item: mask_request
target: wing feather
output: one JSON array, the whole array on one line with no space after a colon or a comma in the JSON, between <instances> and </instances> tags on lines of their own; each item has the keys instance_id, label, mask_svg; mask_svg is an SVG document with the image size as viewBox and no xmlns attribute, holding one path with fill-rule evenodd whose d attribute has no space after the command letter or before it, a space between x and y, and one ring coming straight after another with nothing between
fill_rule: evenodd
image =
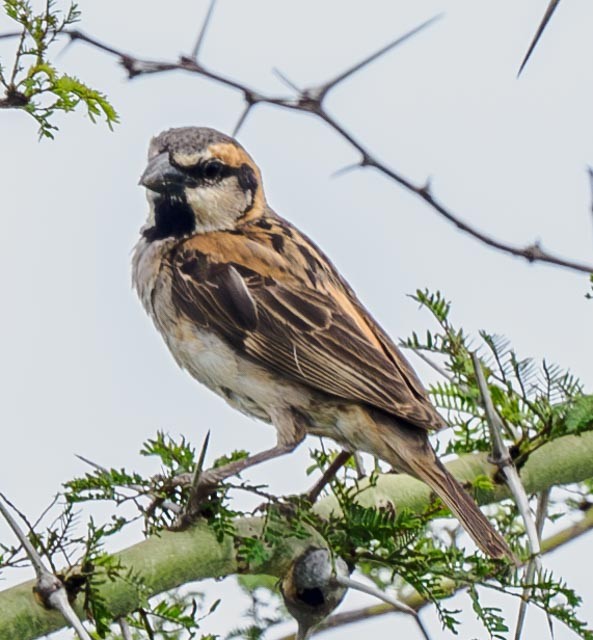
<instances>
[{"instance_id":1,"label":"wing feather","mask_svg":"<svg viewBox=\"0 0 593 640\"><path fill-rule=\"evenodd\" d=\"M420 382L399 350L363 307L326 257L307 239L282 219L269 217L263 227L252 223L241 228L241 234L218 232L196 236L183 243L171 259L172 289L175 304L195 323L210 328L255 362L284 376L344 400L364 402L425 429L440 429L445 423L431 404ZM249 244L254 250L245 252L245 234ZM276 240L279 234L284 238L282 244Z\"/></svg>"}]
</instances>

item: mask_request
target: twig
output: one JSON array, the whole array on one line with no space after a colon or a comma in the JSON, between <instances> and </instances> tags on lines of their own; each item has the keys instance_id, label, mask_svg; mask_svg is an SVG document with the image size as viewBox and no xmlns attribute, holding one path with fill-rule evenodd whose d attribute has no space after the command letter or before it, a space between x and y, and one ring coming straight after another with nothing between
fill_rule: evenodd
<instances>
[{"instance_id":1,"label":"twig","mask_svg":"<svg viewBox=\"0 0 593 640\"><path fill-rule=\"evenodd\" d=\"M590 207L591 215L591 221L593 224L593 168L589 167L587 167L587 172L589 175L589 185L591 192L591 203Z\"/></svg>"},{"instance_id":2,"label":"twig","mask_svg":"<svg viewBox=\"0 0 593 640\"><path fill-rule=\"evenodd\" d=\"M79 454L75 454L77 458L104 474L110 473L108 469ZM182 507L168 500L164 500L159 504L165 508L176 514L181 513ZM126 487L143 495L147 494L146 488L140 485L135 484L131 484Z\"/></svg>"},{"instance_id":3,"label":"twig","mask_svg":"<svg viewBox=\"0 0 593 640\"><path fill-rule=\"evenodd\" d=\"M517 76L520 76L523 70L531 56L548 23L561 0L550 0L547 9L534 37L524 58L519 69Z\"/></svg>"},{"instance_id":4,"label":"twig","mask_svg":"<svg viewBox=\"0 0 593 640\"><path fill-rule=\"evenodd\" d=\"M454 225L461 231L488 246L507 254L522 258L532 263L540 262L589 274L593 273L593 265L561 257L547 251L537 242L522 247L498 240L474 227L433 197L429 184L415 184L375 158L365 146L355 138L324 109L323 102L328 92L353 73L361 69L435 20L435 17L343 72L324 84L303 89L291 97L264 95L246 85L208 69L191 57L180 57L178 62L145 60L103 43L77 30L63 30L61 34L78 41L84 42L109 54L116 56L127 71L130 79L142 75L180 70L200 75L241 93L247 104L234 131L239 129L252 109L260 103L297 111L311 113L323 121L360 154L359 166L374 168L388 178L420 198L441 216ZM0 38L15 37L15 33L0 34Z\"/></svg>"},{"instance_id":5,"label":"twig","mask_svg":"<svg viewBox=\"0 0 593 640\"><path fill-rule=\"evenodd\" d=\"M423 624L419 619L417 611L408 605L382 591L376 587L359 582L348 577L342 576L338 574L334 578L335 582L348 589L353 589L358 591L375 597L391 606L392 610L410 615L415 619L422 634L426 640L430 640L428 633Z\"/></svg>"},{"instance_id":6,"label":"twig","mask_svg":"<svg viewBox=\"0 0 593 640\"><path fill-rule=\"evenodd\" d=\"M5 496L0 493L0 512L21 543L36 573L37 581L34 591L45 607L58 610L70 626L74 629L80 640L92 640L76 614L69 603L68 595L61 581L46 568L39 554L4 504Z\"/></svg>"},{"instance_id":7,"label":"twig","mask_svg":"<svg viewBox=\"0 0 593 640\"><path fill-rule=\"evenodd\" d=\"M307 96L308 99L321 104L324 99L330 91L352 75L354 74L418 33L442 18L444 14L438 14L393 41L336 76L332 79L315 88L310 88L299 93Z\"/></svg>"},{"instance_id":8,"label":"twig","mask_svg":"<svg viewBox=\"0 0 593 640\"><path fill-rule=\"evenodd\" d=\"M241 128L245 122L252 108L252 104L248 102L246 105L244 110L240 116L233 130L233 136L237 136Z\"/></svg>"},{"instance_id":9,"label":"twig","mask_svg":"<svg viewBox=\"0 0 593 640\"><path fill-rule=\"evenodd\" d=\"M541 544L541 537L548 507L550 490L547 489L541 493L539 498L535 520L535 524L538 542ZM532 592L532 588L528 586L524 588L518 614L514 639L520 640L530 596ZM537 570L541 568L541 560L539 555L530 557L525 570L524 579L525 583L532 584ZM551 631L551 636L553 639L552 622L550 616L547 613L548 624Z\"/></svg>"},{"instance_id":10,"label":"twig","mask_svg":"<svg viewBox=\"0 0 593 640\"><path fill-rule=\"evenodd\" d=\"M280 70L274 67L272 70L274 74L278 76L278 77L287 87L291 89L297 93L302 93L302 90Z\"/></svg>"},{"instance_id":11,"label":"twig","mask_svg":"<svg viewBox=\"0 0 593 640\"><path fill-rule=\"evenodd\" d=\"M540 554L540 546L536 526L529 505L528 498L518 473L512 461L509 450L503 441L502 434L504 428L493 404L482 368L481 362L477 353L473 351L472 356L473 365L492 441L492 462L500 468L512 493L524 522L532 556Z\"/></svg>"},{"instance_id":12,"label":"twig","mask_svg":"<svg viewBox=\"0 0 593 640\"><path fill-rule=\"evenodd\" d=\"M129 625L125 618L119 618L118 623L122 637L122 640L133 640L132 633Z\"/></svg>"},{"instance_id":13,"label":"twig","mask_svg":"<svg viewBox=\"0 0 593 640\"><path fill-rule=\"evenodd\" d=\"M354 462L357 473L358 480L362 480L362 479L367 477L366 469L365 468L363 459L361 453L357 451L353 455Z\"/></svg>"},{"instance_id":14,"label":"twig","mask_svg":"<svg viewBox=\"0 0 593 640\"><path fill-rule=\"evenodd\" d=\"M472 359L475 373L492 440L493 454L493 461L501 470L514 499L525 526L530 552L530 558L524 576L525 583L530 583L536 572L541 569L541 560L540 533L545 514L540 516L540 522L539 531L530 509L529 500L516 468L513 463L508 449L502 438L503 426L493 404L482 368L481 362L476 352L472 352ZM515 640L520 639L531 589L526 587L523 593L518 615L515 633Z\"/></svg>"},{"instance_id":15,"label":"twig","mask_svg":"<svg viewBox=\"0 0 593 640\"><path fill-rule=\"evenodd\" d=\"M453 382L453 376L448 372L440 365L430 358L420 349L418 349L404 343L401 339L399 343L400 348L409 349L418 357L422 360L443 377L450 382Z\"/></svg>"},{"instance_id":16,"label":"twig","mask_svg":"<svg viewBox=\"0 0 593 640\"><path fill-rule=\"evenodd\" d=\"M362 593L366 593L390 605L395 610L416 617L416 610L404 603L382 591L376 587L352 579L345 576L336 575L334 579L338 584L347 589L353 589Z\"/></svg>"},{"instance_id":17,"label":"twig","mask_svg":"<svg viewBox=\"0 0 593 640\"><path fill-rule=\"evenodd\" d=\"M141 607L138 612L144 626L144 628L148 636L149 640L155 640L154 634L149 618L145 609Z\"/></svg>"}]
</instances>

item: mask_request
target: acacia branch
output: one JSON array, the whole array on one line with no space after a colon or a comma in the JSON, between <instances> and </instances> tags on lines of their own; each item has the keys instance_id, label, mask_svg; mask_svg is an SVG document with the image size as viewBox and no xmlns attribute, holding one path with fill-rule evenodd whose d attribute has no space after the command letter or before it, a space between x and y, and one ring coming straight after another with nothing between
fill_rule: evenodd
<instances>
[{"instance_id":1,"label":"acacia branch","mask_svg":"<svg viewBox=\"0 0 593 640\"><path fill-rule=\"evenodd\" d=\"M247 566L238 557L231 537L219 541L206 522L202 521L186 531L174 532L164 531L116 554L123 565L142 577L147 590L140 595L130 581L106 579L101 588L101 595L116 620L140 607L141 596L153 596L190 582L241 573L283 576L293 559L312 544L322 546L324 541L312 530L310 539L281 538L267 561ZM593 476L593 431L577 436L564 436L544 445L532 453L521 470L522 481L528 493L536 493L552 486L579 482ZM33 600L32 589L36 581L29 581L0 592L0 639L30 640L62 628L65 622L60 614L43 609ZM405 474L386 474L379 477L377 484L360 493L357 499L362 505L393 504L396 510L407 508L414 511L424 511L434 498L429 488L421 482ZM471 482L481 475L493 476L497 468L487 461L487 453L463 455L446 466L461 482ZM262 525L262 518L242 518L235 523L238 534L244 536L257 535ZM498 501L509 496L508 488L495 484L491 490L481 490L477 498L483 504ZM314 508L320 516L339 511L337 501L330 497L319 501ZM78 600L74 606L79 615L83 614Z\"/></svg>"},{"instance_id":2,"label":"acacia branch","mask_svg":"<svg viewBox=\"0 0 593 640\"><path fill-rule=\"evenodd\" d=\"M399 612L389 604L380 603L351 610L331 615L318 626L313 635L317 635L327 630L331 630L357 622L368 621L368 619ZM593 509L589 509L585 513L583 518L578 522L543 540L541 544L541 550L543 554L547 554L572 541L593 529ZM415 611L419 610L432 603L416 591L397 595L399 599ZM464 589L465 585L457 585L451 581L448 591L451 595ZM276 640L295 640L296 636L292 634L288 634Z\"/></svg>"},{"instance_id":3,"label":"acacia branch","mask_svg":"<svg viewBox=\"0 0 593 640\"><path fill-rule=\"evenodd\" d=\"M4 518L19 540L31 562L37 576L32 592L39 598L45 608L59 612L65 622L69 624L75 631L80 640L92 640L71 606L64 586L58 577L51 573L45 566L38 552L29 539L22 530L2 501L9 501L0 493L0 513Z\"/></svg>"}]
</instances>

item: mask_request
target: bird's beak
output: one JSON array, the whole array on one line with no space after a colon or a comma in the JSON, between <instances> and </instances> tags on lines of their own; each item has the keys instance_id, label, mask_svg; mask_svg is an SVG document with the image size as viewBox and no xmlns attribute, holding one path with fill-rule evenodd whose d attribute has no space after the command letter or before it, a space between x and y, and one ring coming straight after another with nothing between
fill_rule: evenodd
<instances>
[{"instance_id":1,"label":"bird's beak","mask_svg":"<svg viewBox=\"0 0 593 640\"><path fill-rule=\"evenodd\" d=\"M158 193L163 193L167 191L179 190L187 184L187 176L170 164L169 160L168 153L164 152L150 159L150 160L145 170L140 179L139 184L149 189Z\"/></svg>"}]
</instances>

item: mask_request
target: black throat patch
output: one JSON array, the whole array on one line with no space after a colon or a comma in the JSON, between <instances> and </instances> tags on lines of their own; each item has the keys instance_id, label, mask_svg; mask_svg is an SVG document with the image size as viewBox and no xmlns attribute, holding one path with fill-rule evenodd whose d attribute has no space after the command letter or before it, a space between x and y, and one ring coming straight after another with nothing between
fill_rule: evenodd
<instances>
[{"instance_id":1,"label":"black throat patch","mask_svg":"<svg viewBox=\"0 0 593 640\"><path fill-rule=\"evenodd\" d=\"M194 213L182 194L166 195L160 195L156 198L154 203L155 211L155 225L143 231L143 236L149 241L158 240L168 238L178 238L192 233L195 228L195 222Z\"/></svg>"}]
</instances>

